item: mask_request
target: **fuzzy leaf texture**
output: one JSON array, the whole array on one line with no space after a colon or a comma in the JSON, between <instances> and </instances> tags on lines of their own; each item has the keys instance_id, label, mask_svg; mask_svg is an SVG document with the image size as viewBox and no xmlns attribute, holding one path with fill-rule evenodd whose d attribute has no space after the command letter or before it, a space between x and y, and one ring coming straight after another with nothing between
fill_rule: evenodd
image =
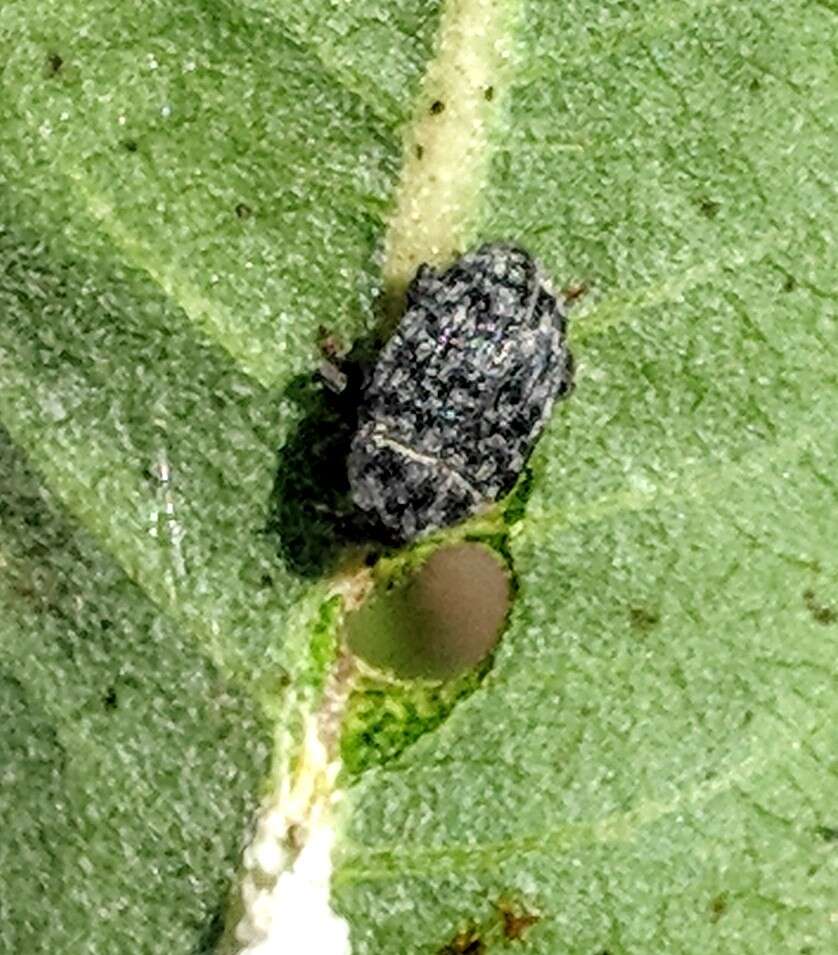
<instances>
[{"instance_id":1,"label":"fuzzy leaf texture","mask_svg":"<svg viewBox=\"0 0 838 955\"><path fill-rule=\"evenodd\" d=\"M533 251L556 279L589 286L571 321L578 390L554 415L532 459L532 494L509 539L520 590L490 673L444 720L393 759L351 778L334 855L333 905L351 924L353 954L450 952L641 955L661 952L818 953L838 950L838 749L835 432L836 8L823 2L526 2L509 10L514 56L499 90L473 232L478 239L513 238ZM304 413L293 384L316 367L320 325L350 341L372 330L383 243L403 162L403 133L421 98L422 75L437 46L441 9L419 0L146 3L7 0L0 10L0 771L0 952L213 952L239 857L272 756L271 700L311 677L309 637L329 582L296 569L264 529L279 462Z\"/></svg>"}]
</instances>

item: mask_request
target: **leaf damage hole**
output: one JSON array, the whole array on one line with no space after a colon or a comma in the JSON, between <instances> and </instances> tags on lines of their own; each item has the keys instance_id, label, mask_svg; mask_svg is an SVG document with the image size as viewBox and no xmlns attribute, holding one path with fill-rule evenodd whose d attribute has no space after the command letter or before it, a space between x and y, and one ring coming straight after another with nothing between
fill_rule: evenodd
<instances>
[{"instance_id":1,"label":"leaf damage hole","mask_svg":"<svg viewBox=\"0 0 838 955\"><path fill-rule=\"evenodd\" d=\"M511 574L491 549L474 542L463 542L436 550L406 581L395 581L392 587L386 587L347 619L347 643L351 651L375 667L390 671L400 678L448 679L479 663L495 648L507 615L512 597Z\"/></svg>"}]
</instances>

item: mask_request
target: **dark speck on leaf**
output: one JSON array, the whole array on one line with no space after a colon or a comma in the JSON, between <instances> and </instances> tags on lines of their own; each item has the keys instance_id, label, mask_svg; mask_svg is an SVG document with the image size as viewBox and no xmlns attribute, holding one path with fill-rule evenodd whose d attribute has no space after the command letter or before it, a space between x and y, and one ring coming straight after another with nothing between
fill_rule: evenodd
<instances>
[{"instance_id":1,"label":"dark speck on leaf","mask_svg":"<svg viewBox=\"0 0 838 955\"><path fill-rule=\"evenodd\" d=\"M588 292L589 287L586 281L565 286L562 290L560 294L566 306L571 306Z\"/></svg>"},{"instance_id":2,"label":"dark speck on leaf","mask_svg":"<svg viewBox=\"0 0 838 955\"><path fill-rule=\"evenodd\" d=\"M235 208L235 215L241 220L247 219L251 216L252 212L249 206L244 203L238 203Z\"/></svg>"},{"instance_id":3,"label":"dark speck on leaf","mask_svg":"<svg viewBox=\"0 0 838 955\"><path fill-rule=\"evenodd\" d=\"M137 152L138 148L138 143L133 140L126 140L122 142L123 148L127 151L131 153Z\"/></svg>"},{"instance_id":4,"label":"dark speck on leaf","mask_svg":"<svg viewBox=\"0 0 838 955\"><path fill-rule=\"evenodd\" d=\"M795 278L792 274L787 274L784 279L782 289L785 292L791 292L795 290L797 283Z\"/></svg>"},{"instance_id":5,"label":"dark speck on leaf","mask_svg":"<svg viewBox=\"0 0 838 955\"><path fill-rule=\"evenodd\" d=\"M512 941L522 940L529 929L538 922L540 917L532 913L520 910L517 910L501 905L501 911L503 922L503 931L506 939Z\"/></svg>"},{"instance_id":6,"label":"dark speck on leaf","mask_svg":"<svg viewBox=\"0 0 838 955\"><path fill-rule=\"evenodd\" d=\"M494 94L494 86L487 86L484 91L484 97L486 101L492 101Z\"/></svg>"},{"instance_id":7,"label":"dark speck on leaf","mask_svg":"<svg viewBox=\"0 0 838 955\"><path fill-rule=\"evenodd\" d=\"M706 197L704 197L699 200L699 208L703 215L710 219L715 218L721 207L719 203Z\"/></svg>"},{"instance_id":8,"label":"dark speck on leaf","mask_svg":"<svg viewBox=\"0 0 838 955\"><path fill-rule=\"evenodd\" d=\"M438 955L482 955L486 952L486 947L483 941L475 931L465 931L460 933L447 945L440 949Z\"/></svg>"},{"instance_id":9,"label":"dark speck on leaf","mask_svg":"<svg viewBox=\"0 0 838 955\"><path fill-rule=\"evenodd\" d=\"M415 154L418 159L422 160L424 153L424 147L420 144L415 145Z\"/></svg>"},{"instance_id":10,"label":"dark speck on leaf","mask_svg":"<svg viewBox=\"0 0 838 955\"><path fill-rule=\"evenodd\" d=\"M817 827L815 831L819 838L826 842L838 842L838 827L822 825Z\"/></svg>"},{"instance_id":11,"label":"dark speck on leaf","mask_svg":"<svg viewBox=\"0 0 838 955\"><path fill-rule=\"evenodd\" d=\"M57 52L52 52L47 56L47 65L50 76L54 76L59 73L63 65L63 59Z\"/></svg>"},{"instance_id":12,"label":"dark speck on leaf","mask_svg":"<svg viewBox=\"0 0 838 955\"><path fill-rule=\"evenodd\" d=\"M442 113L445 108L445 104L440 100L435 100L430 107L430 113L433 115L438 115Z\"/></svg>"},{"instance_id":13,"label":"dark speck on leaf","mask_svg":"<svg viewBox=\"0 0 838 955\"><path fill-rule=\"evenodd\" d=\"M834 623L838 617L834 609L821 603L815 594L811 589L807 589L803 594L804 603L814 620L820 624L827 625Z\"/></svg>"},{"instance_id":14,"label":"dark speck on leaf","mask_svg":"<svg viewBox=\"0 0 838 955\"><path fill-rule=\"evenodd\" d=\"M270 574L264 573L260 579L260 583L263 588L269 588L273 586L274 582L273 578Z\"/></svg>"},{"instance_id":15,"label":"dark speck on leaf","mask_svg":"<svg viewBox=\"0 0 838 955\"><path fill-rule=\"evenodd\" d=\"M117 708L118 702L117 696L115 688L111 685L107 690L103 697L103 704L106 710L113 710Z\"/></svg>"},{"instance_id":16,"label":"dark speck on leaf","mask_svg":"<svg viewBox=\"0 0 838 955\"><path fill-rule=\"evenodd\" d=\"M629 615L631 626L635 629L643 632L647 632L657 625L660 620L660 615L656 609L639 606L629 608Z\"/></svg>"},{"instance_id":17,"label":"dark speck on leaf","mask_svg":"<svg viewBox=\"0 0 838 955\"><path fill-rule=\"evenodd\" d=\"M726 894L719 894L711 900L710 909L710 917L712 922L717 922L725 912L728 906Z\"/></svg>"}]
</instances>

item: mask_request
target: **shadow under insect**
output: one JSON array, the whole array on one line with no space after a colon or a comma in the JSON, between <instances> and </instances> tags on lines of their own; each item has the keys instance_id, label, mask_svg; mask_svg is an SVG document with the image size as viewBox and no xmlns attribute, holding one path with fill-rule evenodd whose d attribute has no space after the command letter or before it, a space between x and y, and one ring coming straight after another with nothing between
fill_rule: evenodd
<instances>
[{"instance_id":1,"label":"shadow under insect","mask_svg":"<svg viewBox=\"0 0 838 955\"><path fill-rule=\"evenodd\" d=\"M285 399L303 407L304 415L294 433L277 453L277 469L271 496L266 532L276 538L280 556L293 571L303 576L319 576L333 567L344 551L380 537L380 530L352 504L346 464L351 443L357 427L357 414L367 370L371 369L381 343L377 340L366 340L356 345L340 366L340 374L346 378L345 387L338 393L330 387L322 373L299 376L292 381L284 393Z\"/></svg>"}]
</instances>

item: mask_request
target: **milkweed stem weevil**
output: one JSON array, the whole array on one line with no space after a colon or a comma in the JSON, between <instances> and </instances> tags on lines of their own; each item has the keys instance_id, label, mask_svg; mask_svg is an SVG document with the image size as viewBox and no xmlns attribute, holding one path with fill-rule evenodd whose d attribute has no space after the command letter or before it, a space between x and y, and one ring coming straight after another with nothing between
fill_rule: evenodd
<instances>
[{"instance_id":1,"label":"milkweed stem weevil","mask_svg":"<svg viewBox=\"0 0 838 955\"><path fill-rule=\"evenodd\" d=\"M548 418L554 401L569 394L573 381L573 361L566 339L566 313L532 255L516 245L490 242L465 255L443 272L422 265L407 290L405 313L379 357L361 400L358 424L348 458L348 475L354 503L363 511L373 512L382 525L406 542L425 532L454 524L511 490Z\"/></svg>"}]
</instances>

